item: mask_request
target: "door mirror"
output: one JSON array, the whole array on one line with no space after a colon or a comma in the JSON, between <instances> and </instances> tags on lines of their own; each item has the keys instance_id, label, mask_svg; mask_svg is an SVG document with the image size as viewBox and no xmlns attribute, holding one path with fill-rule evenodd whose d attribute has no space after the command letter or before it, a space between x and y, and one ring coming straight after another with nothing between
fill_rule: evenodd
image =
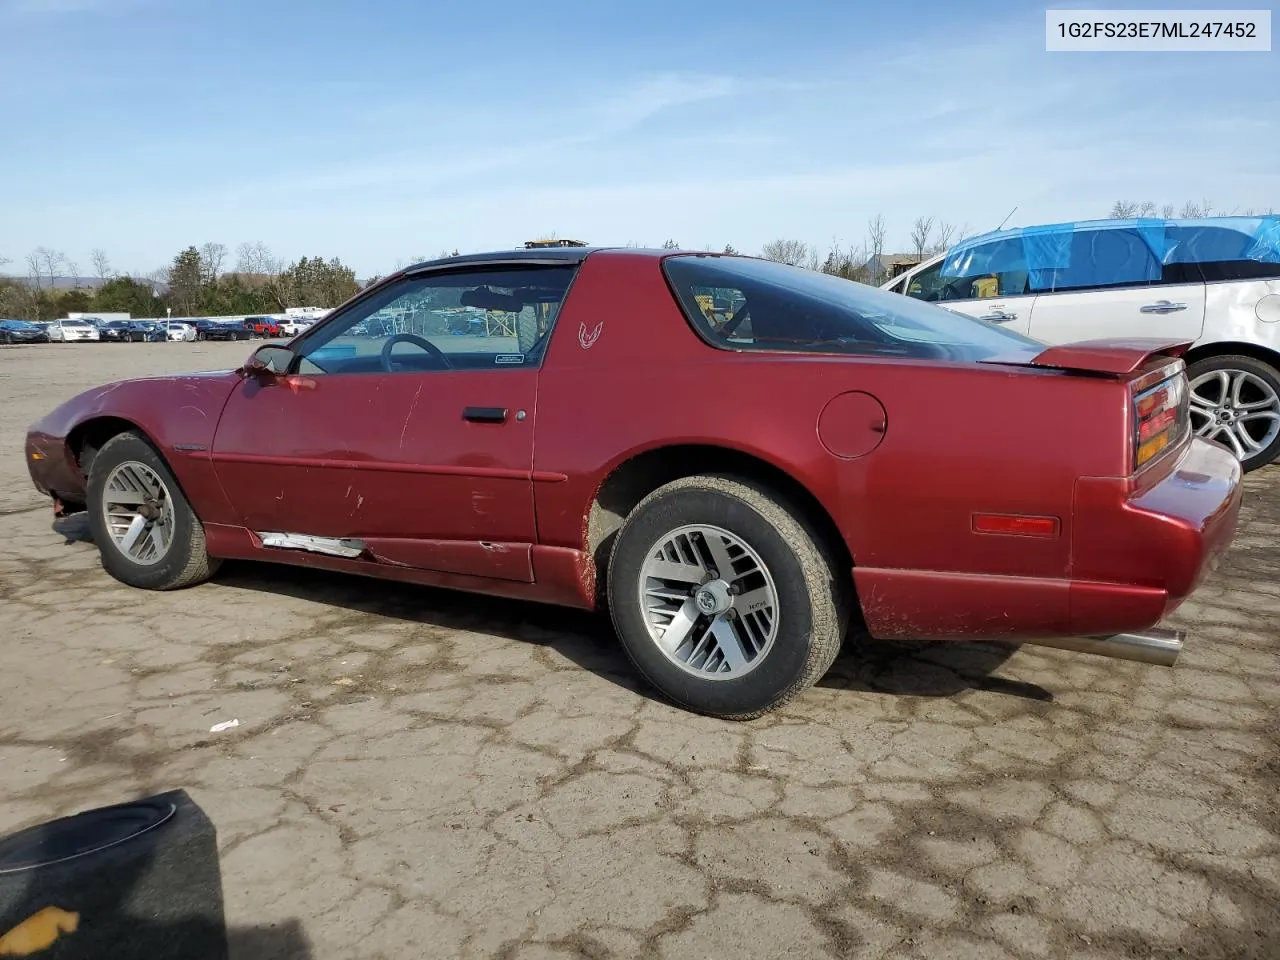
<instances>
[{"instance_id":1,"label":"door mirror","mask_svg":"<svg viewBox=\"0 0 1280 960\"><path fill-rule=\"evenodd\" d=\"M285 346L269 344L259 347L250 357L246 364L237 371L243 377L254 377L266 379L287 375L294 358L294 353Z\"/></svg>"}]
</instances>

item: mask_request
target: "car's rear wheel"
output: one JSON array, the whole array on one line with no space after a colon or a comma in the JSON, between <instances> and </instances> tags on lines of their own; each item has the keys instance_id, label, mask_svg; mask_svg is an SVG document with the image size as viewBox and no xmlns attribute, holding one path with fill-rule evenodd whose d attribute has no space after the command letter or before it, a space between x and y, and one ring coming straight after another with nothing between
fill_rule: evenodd
<instances>
[{"instance_id":1,"label":"car's rear wheel","mask_svg":"<svg viewBox=\"0 0 1280 960\"><path fill-rule=\"evenodd\" d=\"M1236 455L1246 472L1273 462L1280 454L1280 372L1265 362L1250 357L1233 355L1208 358L1189 365L1191 425L1196 435L1224 446Z\"/></svg>"},{"instance_id":2,"label":"car's rear wheel","mask_svg":"<svg viewBox=\"0 0 1280 960\"><path fill-rule=\"evenodd\" d=\"M194 585L210 578L220 562L208 555L202 526L162 457L144 438L133 432L124 432L110 439L93 457L88 484L87 510L94 541L99 547L103 566L115 579L134 587L157 590L169 590Z\"/></svg>"},{"instance_id":3,"label":"car's rear wheel","mask_svg":"<svg viewBox=\"0 0 1280 960\"><path fill-rule=\"evenodd\" d=\"M656 490L637 505L618 532L609 563L608 594L611 616L624 648L639 672L663 694L684 708L723 718L750 719L780 706L816 682L834 662L845 633L852 604L852 583L820 536L776 493L747 480L720 476L696 476L675 481Z\"/></svg>"}]
</instances>

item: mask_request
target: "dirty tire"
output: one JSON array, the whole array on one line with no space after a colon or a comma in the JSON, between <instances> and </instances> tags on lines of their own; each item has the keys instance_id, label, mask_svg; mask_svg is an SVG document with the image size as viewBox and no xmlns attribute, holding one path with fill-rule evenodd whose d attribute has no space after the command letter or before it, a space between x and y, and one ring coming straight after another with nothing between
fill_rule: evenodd
<instances>
[{"instance_id":1,"label":"dirty tire","mask_svg":"<svg viewBox=\"0 0 1280 960\"><path fill-rule=\"evenodd\" d=\"M653 491L631 511L616 536L607 572L610 614L624 649L640 674L669 700L689 710L726 719L750 720L783 705L820 680L839 653L853 605L852 581L822 537L774 491L742 477L701 475L676 480ZM642 572L649 550L673 529L694 524L712 524L740 538L758 554L772 575L778 596L778 630L764 661L737 679L703 679L674 664L651 639L639 601Z\"/></svg>"},{"instance_id":2,"label":"dirty tire","mask_svg":"<svg viewBox=\"0 0 1280 960\"><path fill-rule=\"evenodd\" d=\"M202 526L163 458L146 439L134 432L125 432L110 438L92 459L87 487L87 511L94 541L99 547L103 567L114 578L130 586L154 590L174 590L204 582L216 572L220 561L208 555ZM166 555L153 565L141 564L129 558L116 547L107 528L103 507L104 486L113 469L126 461L136 461L146 465L160 477L168 491L172 505L174 521L173 538Z\"/></svg>"}]
</instances>

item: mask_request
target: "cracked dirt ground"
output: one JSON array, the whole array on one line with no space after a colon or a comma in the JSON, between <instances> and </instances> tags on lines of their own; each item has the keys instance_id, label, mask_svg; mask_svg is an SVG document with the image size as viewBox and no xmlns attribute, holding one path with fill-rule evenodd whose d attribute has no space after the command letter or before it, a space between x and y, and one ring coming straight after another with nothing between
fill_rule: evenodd
<instances>
[{"instance_id":1,"label":"cracked dirt ground","mask_svg":"<svg viewBox=\"0 0 1280 960\"><path fill-rule=\"evenodd\" d=\"M214 583L174 594L139 593L109 579L71 520L54 532L49 504L30 488L19 446L27 424L79 388L124 376L233 366L249 353L249 344L58 345L0 350L0 512L8 528L0 552L0 830L173 787L185 787L218 826L227 913L236 957L565 957L1278 958L1280 950L1280 467L1250 476L1243 525L1227 563L1175 619L1193 632L1182 662L1172 670L1024 647L885 645L840 660L822 684L784 711L745 725L694 717L655 701L638 688L603 619L548 608L253 564L227 565ZM236 718L240 727L211 735L212 724Z\"/></svg>"}]
</instances>

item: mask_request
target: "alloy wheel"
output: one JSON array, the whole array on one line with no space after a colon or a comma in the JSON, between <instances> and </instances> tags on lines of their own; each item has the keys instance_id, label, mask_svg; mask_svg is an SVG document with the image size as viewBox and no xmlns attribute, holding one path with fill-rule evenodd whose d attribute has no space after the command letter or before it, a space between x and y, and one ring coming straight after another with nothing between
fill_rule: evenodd
<instances>
[{"instance_id":1,"label":"alloy wheel","mask_svg":"<svg viewBox=\"0 0 1280 960\"><path fill-rule=\"evenodd\" d=\"M141 565L152 565L163 559L173 541L174 529L174 514L172 498L166 484L152 468L137 461L127 461L114 468L104 484L101 507L106 528L116 549L130 560Z\"/></svg>"},{"instance_id":2,"label":"alloy wheel","mask_svg":"<svg viewBox=\"0 0 1280 960\"><path fill-rule=\"evenodd\" d=\"M1280 436L1280 396L1268 381L1246 370L1223 369L1204 373L1190 381L1190 411L1192 427L1197 436L1229 447L1239 459L1244 460L1263 451Z\"/></svg>"},{"instance_id":3,"label":"alloy wheel","mask_svg":"<svg viewBox=\"0 0 1280 960\"><path fill-rule=\"evenodd\" d=\"M760 556L744 540L717 526L688 524L666 534L651 547L641 572L638 600L651 640L672 663L701 679L737 679L755 669L765 660L777 636L779 601L773 578Z\"/></svg>"}]
</instances>

